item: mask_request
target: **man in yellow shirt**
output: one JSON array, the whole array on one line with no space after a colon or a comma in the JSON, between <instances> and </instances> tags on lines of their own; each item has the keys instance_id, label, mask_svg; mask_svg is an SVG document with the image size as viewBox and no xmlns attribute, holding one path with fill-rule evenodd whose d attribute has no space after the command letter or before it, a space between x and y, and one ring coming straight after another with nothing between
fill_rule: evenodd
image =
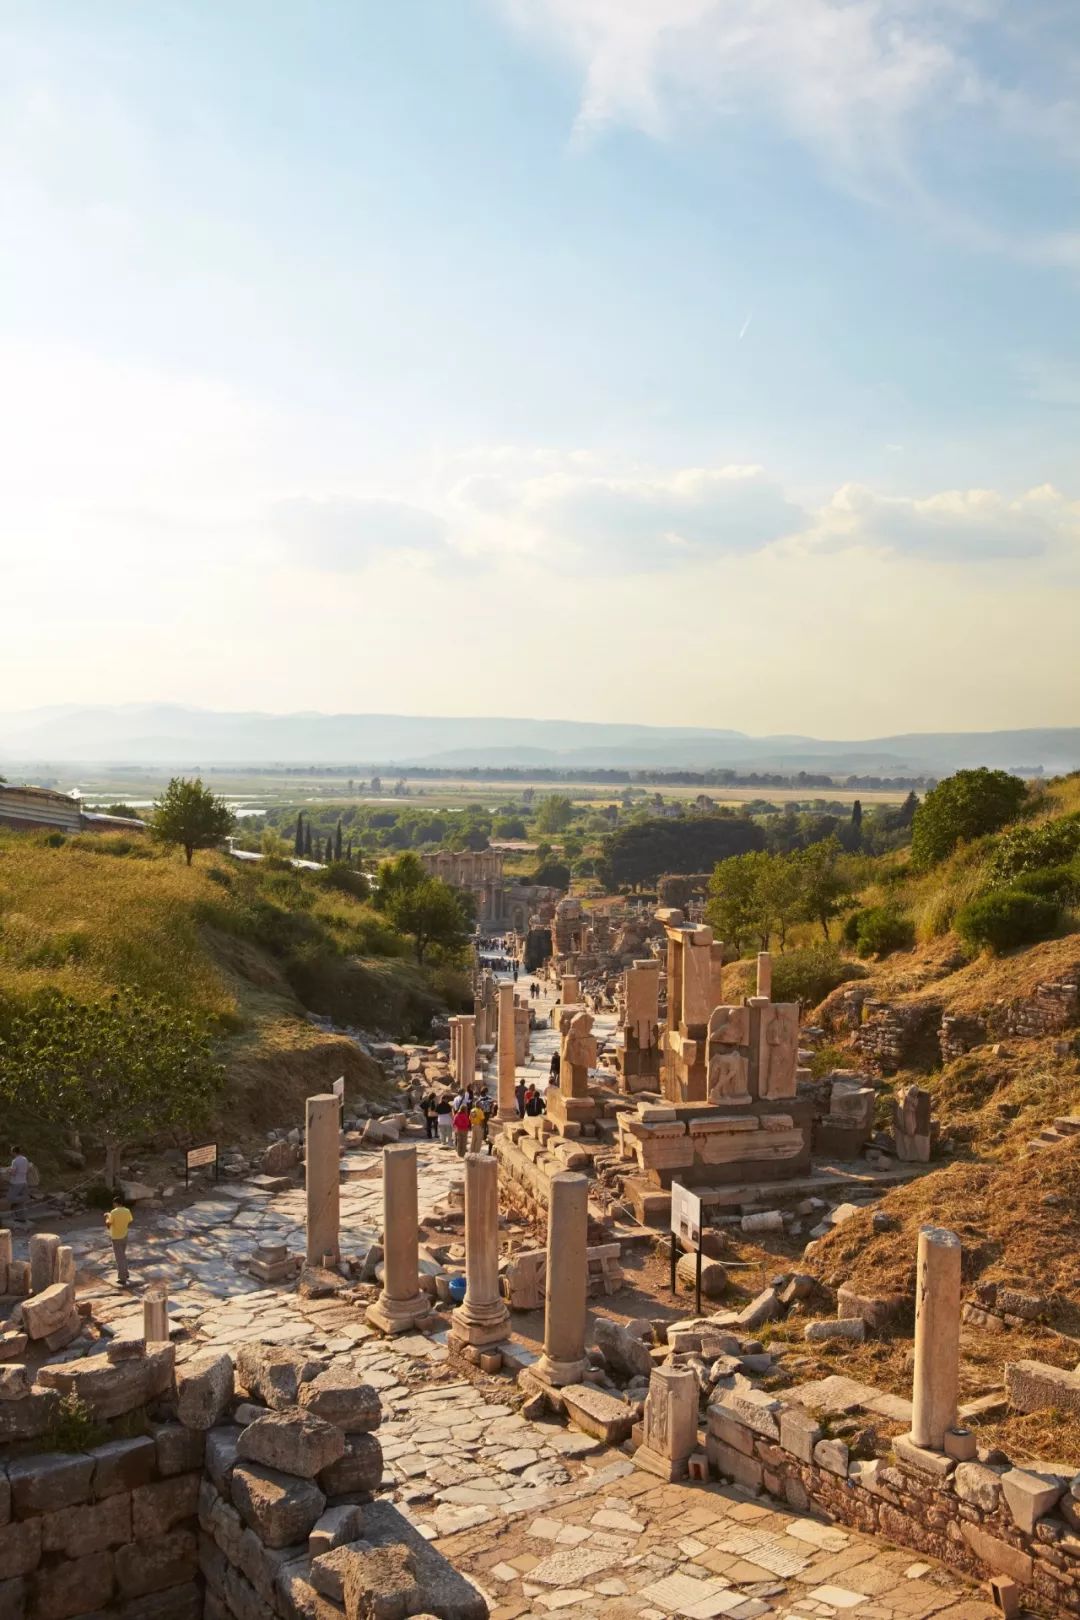
<instances>
[{"instance_id":1,"label":"man in yellow shirt","mask_svg":"<svg viewBox=\"0 0 1080 1620\"><path fill-rule=\"evenodd\" d=\"M119 1193L114 1196L112 1208L105 1214L105 1224L110 1236L117 1266L118 1279L120 1286L127 1286L129 1279L126 1256L127 1235L133 1219L132 1211L125 1205L122 1197Z\"/></svg>"}]
</instances>

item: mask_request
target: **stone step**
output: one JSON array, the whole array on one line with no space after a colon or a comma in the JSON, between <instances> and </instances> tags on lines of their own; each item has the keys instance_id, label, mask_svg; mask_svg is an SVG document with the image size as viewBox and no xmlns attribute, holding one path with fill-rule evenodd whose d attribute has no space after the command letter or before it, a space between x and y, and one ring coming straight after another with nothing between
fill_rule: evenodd
<instances>
[{"instance_id":1,"label":"stone step","mask_svg":"<svg viewBox=\"0 0 1080 1620\"><path fill-rule=\"evenodd\" d=\"M1080 1135L1080 1116L1058 1116L1053 1122L1054 1129L1067 1136Z\"/></svg>"}]
</instances>

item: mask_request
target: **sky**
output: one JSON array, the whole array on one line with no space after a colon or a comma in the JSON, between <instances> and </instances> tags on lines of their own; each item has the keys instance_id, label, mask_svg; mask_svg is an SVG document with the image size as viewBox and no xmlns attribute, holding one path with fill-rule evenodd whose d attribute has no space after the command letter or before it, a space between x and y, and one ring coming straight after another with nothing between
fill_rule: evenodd
<instances>
[{"instance_id":1,"label":"sky","mask_svg":"<svg viewBox=\"0 0 1080 1620\"><path fill-rule=\"evenodd\" d=\"M176 701L223 709L530 715L858 737L901 731L1080 724L1080 10L1067 0L494 0L38 0L0 0L0 710L68 702Z\"/></svg>"}]
</instances>

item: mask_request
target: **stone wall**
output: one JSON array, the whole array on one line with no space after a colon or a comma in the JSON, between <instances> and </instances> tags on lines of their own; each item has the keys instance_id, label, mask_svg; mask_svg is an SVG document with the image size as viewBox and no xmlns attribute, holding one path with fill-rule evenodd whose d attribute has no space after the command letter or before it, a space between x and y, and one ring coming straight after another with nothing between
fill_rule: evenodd
<instances>
[{"instance_id":1,"label":"stone wall","mask_svg":"<svg viewBox=\"0 0 1080 1620\"><path fill-rule=\"evenodd\" d=\"M942 1008L939 1002L921 1001L894 1005L868 998L861 1003L862 1020L855 1032L853 1045L867 1063L882 1074L894 1074L904 1067L919 1066L929 1067L936 1056L936 1034L941 1022Z\"/></svg>"},{"instance_id":2,"label":"stone wall","mask_svg":"<svg viewBox=\"0 0 1080 1620\"><path fill-rule=\"evenodd\" d=\"M1066 1480L1013 1467L998 1451L961 1463L941 1455L939 1469L931 1475L897 1458L853 1461L845 1441L829 1437L811 1411L752 1389L731 1391L708 1408L707 1450L712 1470L752 1489L763 1488L801 1512L813 1507L839 1521L936 1558L979 1580L1002 1573L1019 1582L1047 1614L1080 1614L1080 1502L1072 1497Z\"/></svg>"}]
</instances>

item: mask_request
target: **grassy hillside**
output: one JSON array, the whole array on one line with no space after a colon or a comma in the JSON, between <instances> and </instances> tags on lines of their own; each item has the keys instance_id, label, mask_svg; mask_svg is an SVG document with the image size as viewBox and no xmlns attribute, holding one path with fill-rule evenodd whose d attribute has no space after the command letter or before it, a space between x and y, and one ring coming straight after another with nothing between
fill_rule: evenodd
<instances>
[{"instance_id":1,"label":"grassy hillside","mask_svg":"<svg viewBox=\"0 0 1080 1620\"><path fill-rule=\"evenodd\" d=\"M401 1033L426 1031L445 994L461 996L464 986L459 974L422 972L412 964L409 944L367 903L323 884L320 876L201 855L190 869L179 855L161 852L147 841L89 835L58 843L53 836L0 832L0 1021L50 987L86 1002L126 989L152 994L207 1021L228 1074L221 1121L231 1141L297 1116L304 1096L345 1073L350 1094L380 1087L380 1073L346 1037L324 1034L304 1016L310 1010L339 1024ZM47 1161L50 1140L31 1120L10 1122Z\"/></svg>"}]
</instances>

